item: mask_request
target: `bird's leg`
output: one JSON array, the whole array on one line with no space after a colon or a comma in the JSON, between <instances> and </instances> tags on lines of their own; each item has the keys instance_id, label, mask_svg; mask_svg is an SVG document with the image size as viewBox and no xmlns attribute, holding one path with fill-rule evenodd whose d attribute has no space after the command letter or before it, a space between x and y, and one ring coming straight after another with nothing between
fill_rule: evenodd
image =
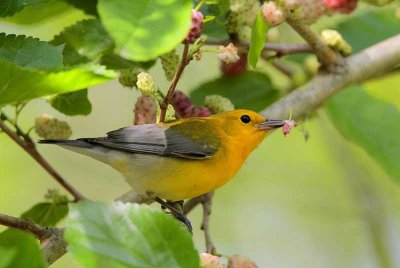
<instances>
[{"instance_id":1,"label":"bird's leg","mask_svg":"<svg viewBox=\"0 0 400 268\"><path fill-rule=\"evenodd\" d=\"M188 218L184 215L183 210L183 201L179 201L175 202L165 201L160 198L156 197L155 200L157 202L163 207L168 208L170 211L174 216L174 217L180 221L185 224L185 225L192 234L192 227L191 223Z\"/></svg>"}]
</instances>

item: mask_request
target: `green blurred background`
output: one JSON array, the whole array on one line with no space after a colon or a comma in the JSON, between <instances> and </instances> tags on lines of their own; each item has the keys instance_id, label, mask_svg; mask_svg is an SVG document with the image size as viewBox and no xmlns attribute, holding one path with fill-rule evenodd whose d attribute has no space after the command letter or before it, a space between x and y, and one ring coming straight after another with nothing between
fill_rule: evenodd
<instances>
[{"instance_id":1,"label":"green blurred background","mask_svg":"<svg viewBox=\"0 0 400 268\"><path fill-rule=\"evenodd\" d=\"M211 233L218 252L228 255L238 253L248 256L261 267L283 268L288 267L400 267L400 191L398 186L363 150L344 139L330 122L324 110L320 109L312 118L303 123L286 138L278 131L272 134L248 159L234 180L216 192L211 220ZM122 88L116 80L89 89L89 97L93 105L93 112L88 116L66 117L52 109L47 102L39 100L31 101L21 115L21 125L26 129L32 126L35 117L43 113L49 113L69 122L73 130L73 138L99 136L110 130L132 124L133 106L138 95L137 91ZM34 204L43 200L43 196L49 188L61 189L46 172L5 135L0 135L0 212L17 216ZM68 181L88 197L94 200L111 200L128 191L129 187L118 173L109 167L89 158L53 146L39 145L39 150ZM10 33L22 33L49 40L65 26L85 16L77 10L62 11L58 17L27 25L17 25L4 22L0 23L1 30ZM205 55L202 61L189 65L177 88L188 92L203 82L219 75L219 64L213 55ZM198 208L188 216L193 220L195 241L199 252L204 250L203 234L200 230L201 210ZM163 90L168 86L160 66L156 65L150 72ZM82 267L67 255L50 267ZM305 141L303 130L309 134L309 139Z\"/></svg>"}]
</instances>

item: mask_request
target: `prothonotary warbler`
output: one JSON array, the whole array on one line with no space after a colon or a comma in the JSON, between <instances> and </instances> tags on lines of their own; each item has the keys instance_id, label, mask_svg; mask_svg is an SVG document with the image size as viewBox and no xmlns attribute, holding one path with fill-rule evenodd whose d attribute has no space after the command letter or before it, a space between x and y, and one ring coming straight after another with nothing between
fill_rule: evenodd
<instances>
[{"instance_id":1,"label":"prothonotary warbler","mask_svg":"<svg viewBox=\"0 0 400 268\"><path fill-rule=\"evenodd\" d=\"M109 165L122 173L135 192L172 201L178 201L198 196L216 189L231 180L240 168L248 156L260 143L272 129L282 127L285 121L267 119L255 112L247 110L235 110L207 117L187 118L165 123L130 126L109 132L106 137L94 138L82 138L75 140L42 140L41 143L56 144L75 152L89 156Z\"/></svg>"}]
</instances>

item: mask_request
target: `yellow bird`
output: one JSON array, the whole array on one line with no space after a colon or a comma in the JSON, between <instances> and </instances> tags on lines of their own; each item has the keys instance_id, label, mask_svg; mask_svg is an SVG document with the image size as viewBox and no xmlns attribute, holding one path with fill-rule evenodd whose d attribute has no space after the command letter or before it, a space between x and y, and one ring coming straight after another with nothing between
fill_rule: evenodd
<instances>
[{"instance_id":1,"label":"yellow bird","mask_svg":"<svg viewBox=\"0 0 400 268\"><path fill-rule=\"evenodd\" d=\"M231 180L240 168L248 156L260 143L272 129L284 126L284 120L269 120L255 112L247 110L235 110L207 117L179 119L175 121L166 123L130 126L107 133L107 137L93 138L83 138L75 140L43 140L39 143L47 143L56 144L72 151L89 156L109 165L122 173L135 192L172 201L178 201L198 196L214 190Z\"/></svg>"}]
</instances>

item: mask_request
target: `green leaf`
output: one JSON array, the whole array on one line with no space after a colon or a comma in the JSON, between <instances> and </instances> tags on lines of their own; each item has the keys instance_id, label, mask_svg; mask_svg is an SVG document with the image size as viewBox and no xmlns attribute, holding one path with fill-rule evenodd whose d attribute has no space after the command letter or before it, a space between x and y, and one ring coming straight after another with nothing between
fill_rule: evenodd
<instances>
[{"instance_id":1,"label":"green leaf","mask_svg":"<svg viewBox=\"0 0 400 268\"><path fill-rule=\"evenodd\" d=\"M0 247L0 257L1 255L0 262L0 268L4 268L11 267L12 264L11 264L17 253L17 250L12 248L10 248Z\"/></svg>"},{"instance_id":2,"label":"green leaf","mask_svg":"<svg viewBox=\"0 0 400 268\"><path fill-rule=\"evenodd\" d=\"M97 9L97 0L83 0L85 1L79 0L62 0L66 2L67 2L77 8L82 10L87 14L91 15L98 16Z\"/></svg>"},{"instance_id":3,"label":"green leaf","mask_svg":"<svg viewBox=\"0 0 400 268\"><path fill-rule=\"evenodd\" d=\"M394 178L400 182L400 167L397 160L400 159L400 140L398 134L400 130L399 117L400 119L400 101L398 97L398 89L400 85L400 75L397 75L396 79L386 83L381 80L370 88L355 86L345 90L326 102L326 109L332 121L339 130L346 138L362 147L364 149L391 174Z\"/></svg>"},{"instance_id":4,"label":"green leaf","mask_svg":"<svg viewBox=\"0 0 400 268\"><path fill-rule=\"evenodd\" d=\"M1 0L0 3L0 17L4 17L11 16L21 11L24 7L29 6L38 6L43 4L47 2L49 0Z\"/></svg>"},{"instance_id":5,"label":"green leaf","mask_svg":"<svg viewBox=\"0 0 400 268\"><path fill-rule=\"evenodd\" d=\"M267 34L269 29L269 25L264 21L262 13L262 9L259 9L257 16L253 25L251 35L251 39L248 56L248 61L250 65L254 68L255 68L259 59L265 43L266 42Z\"/></svg>"},{"instance_id":6,"label":"green leaf","mask_svg":"<svg viewBox=\"0 0 400 268\"><path fill-rule=\"evenodd\" d=\"M137 0L133 1L119 0L99 0L98 9L100 16L102 22L107 31L114 40L118 51L122 57L137 61L147 61L155 58L170 51L180 44L187 34L191 26L191 17L192 1L188 0Z\"/></svg>"},{"instance_id":7,"label":"green leaf","mask_svg":"<svg viewBox=\"0 0 400 268\"><path fill-rule=\"evenodd\" d=\"M362 13L356 16L349 16L349 19L341 22L335 28L342 34L344 38L352 47L354 53L358 52L365 48L370 46L399 33L399 22L392 8L382 10L376 9Z\"/></svg>"},{"instance_id":8,"label":"green leaf","mask_svg":"<svg viewBox=\"0 0 400 268\"><path fill-rule=\"evenodd\" d=\"M92 106L88 98L88 93L87 89L81 90L69 93L61 94L55 96L50 99L49 102L51 106L64 114L71 116L78 115L86 115L91 114Z\"/></svg>"},{"instance_id":9,"label":"green leaf","mask_svg":"<svg viewBox=\"0 0 400 268\"><path fill-rule=\"evenodd\" d=\"M95 19L81 21L71 26L66 28L49 43L56 45L65 44L65 48L63 53L64 57L64 64L70 65L85 62L89 60L95 60L104 54L104 53L112 51L114 45L113 42L102 26L99 20Z\"/></svg>"},{"instance_id":10,"label":"green leaf","mask_svg":"<svg viewBox=\"0 0 400 268\"><path fill-rule=\"evenodd\" d=\"M23 36L7 35L4 33L0 33L0 60L7 60L23 67L26 67L42 69L54 69L61 66L63 59L62 54L63 46L53 46L36 38Z\"/></svg>"},{"instance_id":11,"label":"green leaf","mask_svg":"<svg viewBox=\"0 0 400 268\"><path fill-rule=\"evenodd\" d=\"M211 9L213 5L217 5L217 6L219 10L219 14L224 14L228 12L229 10L230 5L229 0L206 0L205 2L207 6L207 8L211 7ZM196 1L196 6L199 2L201 1Z\"/></svg>"},{"instance_id":12,"label":"green leaf","mask_svg":"<svg viewBox=\"0 0 400 268\"><path fill-rule=\"evenodd\" d=\"M8 253L14 256L7 255L9 265L5 267L13 267L17 268L21 267L38 268L42 268L46 267L45 263L42 256L39 243L38 241L32 234L12 229L8 229L0 234L0 248L5 248L12 251L14 253ZM0 259L3 259L3 255L0 255ZM0 263L3 261L5 260L1 260Z\"/></svg>"},{"instance_id":13,"label":"green leaf","mask_svg":"<svg viewBox=\"0 0 400 268\"><path fill-rule=\"evenodd\" d=\"M203 33L209 37L224 39L229 39L229 36L226 30L225 23L226 18L226 14L229 10L229 0L223 0L219 1L213 1L219 4L211 4L203 5L200 10L206 18L207 17L211 16L215 17L213 20L203 24Z\"/></svg>"},{"instance_id":14,"label":"green leaf","mask_svg":"<svg viewBox=\"0 0 400 268\"><path fill-rule=\"evenodd\" d=\"M140 68L147 70L151 68L157 62L154 60L152 60L144 62L137 62L125 59L120 56L117 55L112 53L107 53L101 58L100 63L110 69L116 70L120 70L125 69L137 67Z\"/></svg>"},{"instance_id":15,"label":"green leaf","mask_svg":"<svg viewBox=\"0 0 400 268\"><path fill-rule=\"evenodd\" d=\"M28 6L24 8L21 12L5 19L5 21L18 24L29 24L38 23L42 21L52 19L56 17L61 15L66 12L70 12L73 8L66 3L56 0L51 0L39 6Z\"/></svg>"},{"instance_id":16,"label":"green leaf","mask_svg":"<svg viewBox=\"0 0 400 268\"><path fill-rule=\"evenodd\" d=\"M225 28L223 23L220 22L218 18L206 23L203 27L203 33L209 37L223 39L227 39L230 37L229 36Z\"/></svg>"},{"instance_id":17,"label":"green leaf","mask_svg":"<svg viewBox=\"0 0 400 268\"><path fill-rule=\"evenodd\" d=\"M170 216L160 211L155 210L146 205L128 204L117 202L107 204L96 202L85 201L71 206L65 234L65 238L68 244L68 251L84 266L89 268L100 267L112 267L117 268L128 267L181 268L199 268L199 259L198 254L194 247L191 236L188 231Z\"/></svg>"},{"instance_id":18,"label":"green leaf","mask_svg":"<svg viewBox=\"0 0 400 268\"><path fill-rule=\"evenodd\" d=\"M21 67L9 62L0 60L0 65L2 66L2 70L0 73L0 106L2 105L14 103L49 95L71 92L75 91L104 82L116 77L116 75L113 71L105 70L101 66L83 65L78 67L57 72L49 72L25 68Z\"/></svg>"},{"instance_id":19,"label":"green leaf","mask_svg":"<svg viewBox=\"0 0 400 268\"><path fill-rule=\"evenodd\" d=\"M68 212L68 206L67 202L63 203L43 202L44 203L39 203L35 205L27 211L22 214L21 217L32 220L34 222L43 226L49 227L54 226L60 221L67 216Z\"/></svg>"},{"instance_id":20,"label":"green leaf","mask_svg":"<svg viewBox=\"0 0 400 268\"><path fill-rule=\"evenodd\" d=\"M251 109L255 111L260 111L275 101L279 95L277 90L272 86L271 81L265 74L249 71L237 76L223 76L217 79L201 85L191 92L191 99L198 105L202 105L206 95L220 95L230 99L235 106L236 109L242 108L247 109Z\"/></svg>"}]
</instances>

